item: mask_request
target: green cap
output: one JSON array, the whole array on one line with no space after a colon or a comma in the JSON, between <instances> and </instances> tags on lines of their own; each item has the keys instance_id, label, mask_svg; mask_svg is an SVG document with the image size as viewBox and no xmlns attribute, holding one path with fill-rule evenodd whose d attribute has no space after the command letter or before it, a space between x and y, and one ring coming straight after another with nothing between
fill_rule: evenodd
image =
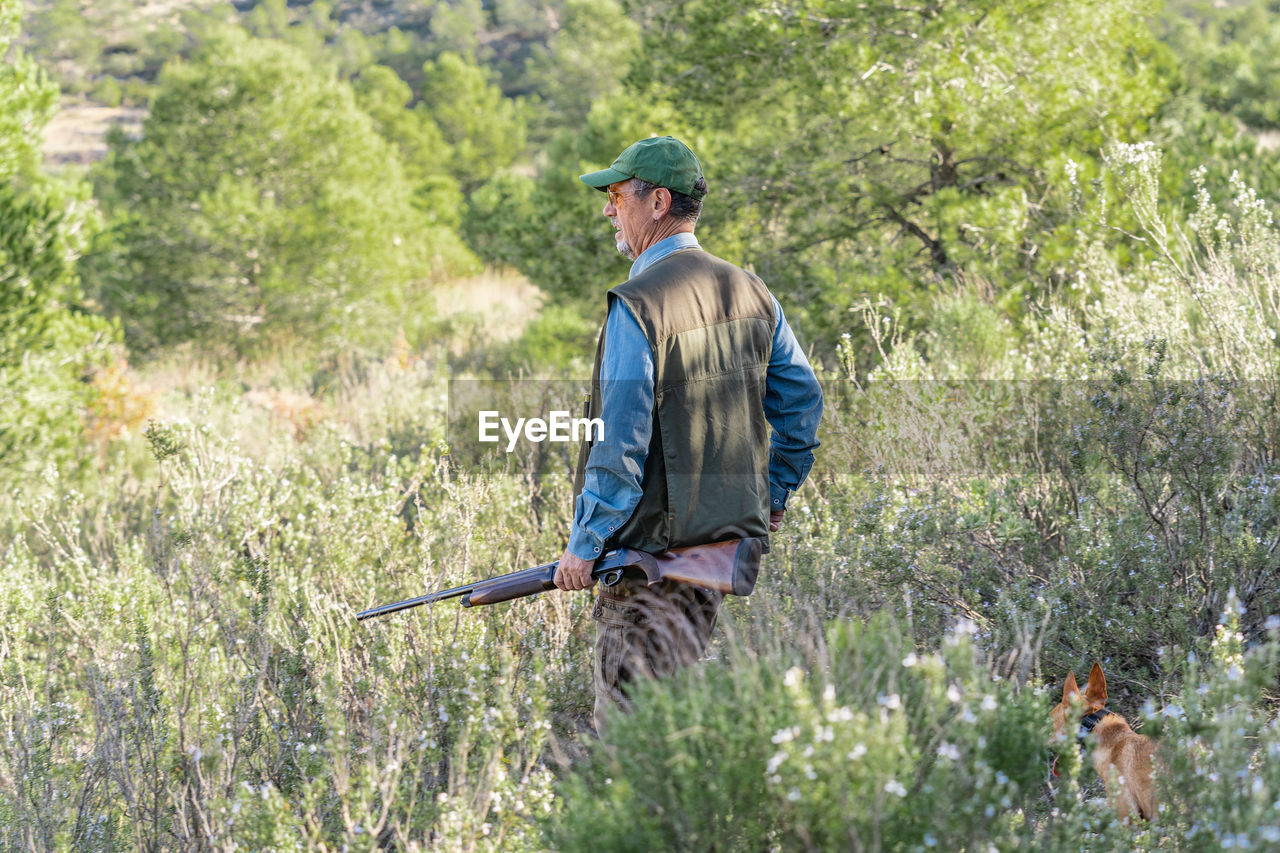
<instances>
[{"instance_id":1,"label":"green cap","mask_svg":"<svg viewBox=\"0 0 1280 853\"><path fill-rule=\"evenodd\" d=\"M635 143L622 152L609 168L579 176L584 184L603 191L612 184L635 178L696 198L702 198L707 192L695 190L695 185L703 176L701 165L688 146L671 136L647 138Z\"/></svg>"}]
</instances>

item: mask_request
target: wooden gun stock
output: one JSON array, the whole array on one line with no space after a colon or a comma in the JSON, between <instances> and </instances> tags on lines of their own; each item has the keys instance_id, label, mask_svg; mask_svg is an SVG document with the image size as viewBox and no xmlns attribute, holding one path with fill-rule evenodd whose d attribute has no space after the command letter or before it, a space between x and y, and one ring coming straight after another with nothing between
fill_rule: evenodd
<instances>
[{"instance_id":1,"label":"wooden gun stock","mask_svg":"<svg viewBox=\"0 0 1280 853\"><path fill-rule=\"evenodd\" d=\"M642 573L647 583L653 585L665 580L691 584L726 594L748 596L754 590L764 546L761 539L744 538L672 550L655 555L633 549L621 548L608 552L598 560L592 574L605 586L615 586L629 569ZM356 617L359 621L450 598L460 598L464 607L488 605L537 594L553 589L558 561L531 568L359 612Z\"/></svg>"},{"instance_id":2,"label":"wooden gun stock","mask_svg":"<svg viewBox=\"0 0 1280 853\"><path fill-rule=\"evenodd\" d=\"M763 541L756 538L745 538L667 551L654 556L658 571L658 578L686 583L737 596L750 596L757 581L763 550ZM650 577L650 584L656 579Z\"/></svg>"}]
</instances>

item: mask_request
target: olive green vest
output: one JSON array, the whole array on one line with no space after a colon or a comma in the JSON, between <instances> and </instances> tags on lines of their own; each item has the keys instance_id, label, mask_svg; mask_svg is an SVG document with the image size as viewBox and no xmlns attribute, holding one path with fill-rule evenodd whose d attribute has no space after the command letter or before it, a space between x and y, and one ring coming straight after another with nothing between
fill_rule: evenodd
<instances>
[{"instance_id":1,"label":"olive green vest","mask_svg":"<svg viewBox=\"0 0 1280 853\"><path fill-rule=\"evenodd\" d=\"M747 536L768 537L768 428L764 413L765 386L775 324L772 297L759 278L699 249L686 249L667 256L637 276L609 291L609 304L620 298L635 316L652 350L655 372L653 433L641 481L642 497L629 521L606 542L610 546L631 547L653 552ZM605 341L603 330L597 347L588 416L601 417L600 370ZM590 446L582 446L574 491L580 493Z\"/></svg>"}]
</instances>

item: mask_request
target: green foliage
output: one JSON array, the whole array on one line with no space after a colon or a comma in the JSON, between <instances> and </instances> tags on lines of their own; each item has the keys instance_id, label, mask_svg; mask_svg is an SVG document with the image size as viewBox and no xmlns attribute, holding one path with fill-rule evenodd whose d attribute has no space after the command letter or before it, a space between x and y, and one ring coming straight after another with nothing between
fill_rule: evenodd
<instances>
[{"instance_id":1,"label":"green foliage","mask_svg":"<svg viewBox=\"0 0 1280 853\"><path fill-rule=\"evenodd\" d=\"M0 70L0 139L0 180L7 182L19 174L29 174L38 157L40 131L50 118L56 105L58 91L37 64L16 45L22 2L18 0L5 0L0 5L0 54L7 58Z\"/></svg>"},{"instance_id":2,"label":"green foliage","mask_svg":"<svg viewBox=\"0 0 1280 853\"><path fill-rule=\"evenodd\" d=\"M1166 747L1159 753L1166 769L1159 781L1160 822L1185 840L1180 850L1207 851L1233 847L1267 849L1280 842L1280 825L1274 805L1280 790L1280 730L1266 700L1280 671L1280 621L1273 616L1268 631L1247 644L1242 631L1240 600L1230 597L1212 635L1181 661L1182 689L1161 707L1146 709L1147 727Z\"/></svg>"},{"instance_id":3,"label":"green foliage","mask_svg":"<svg viewBox=\"0 0 1280 853\"><path fill-rule=\"evenodd\" d=\"M815 324L831 335L843 330L848 307L883 293L905 307L911 320L923 317L929 293L943 281L976 274L993 283L1002 312L1015 314L1037 284L1053 278L1076 237L1066 199L1052 191L1066 158L1090 158L1106 139L1139 133L1164 94L1148 63L1155 43L1141 22L1146 4L1115 0L1071 4L1069 9L1027 2L928 4L919 9L834 2L788 3L746 11L722 0L693 0L638 9L646 34L643 63L632 69L633 99L661 99L676 106L712 139L703 150L713 194L708 199L708 227L725 228L732 257L751 261L768 282L798 295Z\"/></svg>"},{"instance_id":4,"label":"green foliage","mask_svg":"<svg viewBox=\"0 0 1280 853\"><path fill-rule=\"evenodd\" d=\"M878 425L847 437L856 452L853 470L876 470L906 493L890 488L863 499L876 509L871 530L852 529L834 549L860 565L854 594L887 596L908 582L926 607L986 615L1006 638L1026 634L1026 622L1053 617L1044 650L1051 661L1087 636L1126 668L1160 669L1159 648L1189 647L1205 633L1233 587L1250 609L1249 631L1280 605L1271 581L1280 517L1271 483L1279 473L1270 449L1278 432L1275 377L1280 238L1257 194L1239 185L1229 203L1219 208L1204 190L1186 228L1161 210L1160 158L1151 146L1119 146L1106 155L1116 186L1148 249L1157 257L1125 276L1107 256L1085 249L1077 287L1091 295L1083 308L1051 304L1021 336L996 334L980 309L962 323L954 310L937 315L928 338L900 340L876 324L873 337L896 342L861 394L849 403L855 421ZM961 377L984 374L1022 381L973 383Z\"/></svg>"},{"instance_id":5,"label":"green foliage","mask_svg":"<svg viewBox=\"0 0 1280 853\"><path fill-rule=\"evenodd\" d=\"M488 180L493 174L509 166L525 147L525 123L521 104L504 97L489 71L472 61L453 53L445 53L423 66L422 107L436 124L449 147L448 162L450 171L465 189L472 189Z\"/></svg>"},{"instance_id":6,"label":"green foliage","mask_svg":"<svg viewBox=\"0 0 1280 853\"><path fill-rule=\"evenodd\" d=\"M584 128L561 131L547 146L547 165L536 179L510 174L498 176L471 194L462 230L468 242L485 260L515 267L554 299L576 302L589 311L603 312L603 292L626 278L629 263L616 252L610 226L603 216L604 194L583 185L577 176L607 166L626 146L656 130L680 136L682 124L679 112L662 107L642 108L621 96L594 105Z\"/></svg>"},{"instance_id":7,"label":"green foliage","mask_svg":"<svg viewBox=\"0 0 1280 853\"><path fill-rule=\"evenodd\" d=\"M501 365L526 369L533 375L556 375L568 372L576 366L578 377L589 377L590 360L599 331L599 324L587 319L573 307L552 305L545 308L526 326L522 334L501 357Z\"/></svg>"},{"instance_id":8,"label":"green foliage","mask_svg":"<svg viewBox=\"0 0 1280 853\"><path fill-rule=\"evenodd\" d=\"M1280 73L1277 51L1280 46L1280 24L1276 19L1277 5L1271 0L1247 0L1235 3L1173 2L1163 20L1165 40L1176 50L1183 63L1188 87L1199 95L1209 107L1235 117L1252 128L1280 129L1280 109L1275 105L1274 92Z\"/></svg>"},{"instance_id":9,"label":"green foliage","mask_svg":"<svg viewBox=\"0 0 1280 853\"><path fill-rule=\"evenodd\" d=\"M1280 241L1270 211L1277 169L1241 122L1269 126L1272 23L1260 2L1194 10L1203 28L1170 27L1157 46L1138 2L929 4L911 9L827 1L750 6L712 0L633 5L635 21L612 3L260 3L244 20L255 39L214 17L185 18L182 31L131 32L121 5L42 4L40 56L85 56L102 97L135 98L163 55L171 56L141 139L115 138L97 187L112 224L87 267L94 294L154 356L162 410L143 435L88 450L80 414L112 328L84 315L76 261L94 227L84 186L40 177L37 137L57 94L13 40L17 4L0 0L0 178L0 484L21 486L0 524L0 824L4 849L792 849L1211 850L1280 844L1274 687L1280 659L1276 574ZM370 625L350 619L358 608L553 558L561 550L571 508L569 448L539 448L472 471L462 451L446 452L447 365L582 378L605 288L626 276L596 194L576 180L650 132L681 135L703 156L713 191L699 236L714 252L751 262L783 295L790 316L834 342L845 382L830 382L822 449L809 486L793 497L754 598L729 602L710 660L668 682L635 686L635 709L597 741L585 736L590 684L588 598L553 594L492 609L421 609ZM1160 743L1162 812L1151 825L1127 826L1085 798L1102 787L1072 739L1047 743L1048 686L1097 659L1107 666L1112 705ZM463 324L424 354L426 284L469 265L454 228L487 260L519 267L552 297L516 340L495 345ZM239 361L233 381L199 359L225 347L282 362ZM382 346L406 324L389 359L352 356L350 343ZM1063 777L1043 783L1050 751Z\"/></svg>"},{"instance_id":10,"label":"green foliage","mask_svg":"<svg viewBox=\"0 0 1280 853\"><path fill-rule=\"evenodd\" d=\"M414 205L434 222L456 228L462 218L463 197L459 183L450 175L451 150L447 145L439 128L424 105L420 103L410 107L413 97L408 85L391 69L384 66L373 66L363 70L353 84L359 105L371 117L378 132L398 148L406 177L414 187Z\"/></svg>"},{"instance_id":11,"label":"green foliage","mask_svg":"<svg viewBox=\"0 0 1280 853\"><path fill-rule=\"evenodd\" d=\"M563 128L579 128L586 120L593 106L619 95L622 90L622 78L637 55L640 39L639 27L624 12L616 0L569 0L564 4L560 27L544 44L535 46L529 74L541 101L535 113L540 137L550 138Z\"/></svg>"},{"instance_id":12,"label":"green foliage","mask_svg":"<svg viewBox=\"0 0 1280 853\"><path fill-rule=\"evenodd\" d=\"M64 92L87 96L97 102L115 106L120 100L136 107L145 107L149 90L164 61L187 50L188 32L180 17L190 22L198 8L210 6L208 2L182 4L178 14L163 16L151 14L148 5L119 0L33 0L27 4L28 45L41 64L51 72Z\"/></svg>"},{"instance_id":13,"label":"green foliage","mask_svg":"<svg viewBox=\"0 0 1280 853\"><path fill-rule=\"evenodd\" d=\"M965 627L949 635L939 651L920 654L892 619L881 617L862 625L843 620L831 624L821 645L809 650L803 667L794 665L793 651L703 666L667 683L639 685L635 713L615 718L588 763L576 767L562 789L563 806L548 841L557 850L754 849L915 849L940 845L940 849L1004 848L1031 837L1031 825L1017 811L1030 806L1039 792L1041 768L1027 757L1037 754L1047 737L1047 719L1040 696L991 680L977 660Z\"/></svg>"},{"instance_id":14,"label":"green foliage","mask_svg":"<svg viewBox=\"0 0 1280 853\"><path fill-rule=\"evenodd\" d=\"M167 67L139 141L116 136L99 181L113 216L110 234L93 256L91 285L102 303L122 318L131 344L141 348L199 338L206 346L228 345L244 352L282 335L298 340L333 338L359 343L387 333L407 316L422 312L426 285L468 267L469 259L448 230L433 224L416 209L396 151L377 133L348 86L292 48L226 31L192 61Z\"/></svg>"},{"instance_id":15,"label":"green foliage","mask_svg":"<svg viewBox=\"0 0 1280 853\"><path fill-rule=\"evenodd\" d=\"M13 47L21 4L0 2L0 54L12 55L0 69L0 191L0 460L0 482L9 487L15 477L30 476L45 465L75 462L80 456L81 413L90 391L82 380L107 357L107 346L116 337L109 325L82 312L74 261L95 223L86 203L87 187L73 182L58 183L39 175L41 132L55 104L58 90L20 49Z\"/></svg>"},{"instance_id":16,"label":"green foliage","mask_svg":"<svg viewBox=\"0 0 1280 853\"><path fill-rule=\"evenodd\" d=\"M286 437L259 461L210 425L220 418L240 418L206 393L191 413L203 426L179 420L155 424L148 435L157 463L142 469L147 491L122 502L109 490L68 501L76 485L55 477L19 516L6 514L0 601L2 642L18 656L6 658L0 697L7 709L0 765L23 785L0 792L0 843L7 849L32 846L103 850L205 846L300 850L367 844L372 836L404 847L434 833L459 850L537 850L531 819L550 807L550 773L539 764L547 738L549 683L576 681L573 665L555 659L585 601L566 611L546 599L493 610L459 624L446 612L418 611L413 620L358 625L348 604L393 600L420 586L449 586L513 561L531 564L554 546L550 537L496 539L491 531L514 521L528 494L517 474L476 480L421 445L440 431L441 414L421 406L440 392L434 373L369 365L362 384L347 384L332 403L369 421L319 431L305 447ZM387 456L394 425L403 423L420 441L402 456ZM245 435L271 432L263 413ZM405 525L429 506L430 524ZM564 499L564 480L544 485ZM103 526L89 520L103 510L111 517Z\"/></svg>"}]
</instances>

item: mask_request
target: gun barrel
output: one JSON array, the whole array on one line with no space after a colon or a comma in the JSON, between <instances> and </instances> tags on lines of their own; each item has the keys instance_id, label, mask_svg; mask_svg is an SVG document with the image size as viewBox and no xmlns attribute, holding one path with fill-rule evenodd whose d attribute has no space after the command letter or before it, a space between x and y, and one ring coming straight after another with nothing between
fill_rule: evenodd
<instances>
[{"instance_id":1,"label":"gun barrel","mask_svg":"<svg viewBox=\"0 0 1280 853\"><path fill-rule=\"evenodd\" d=\"M470 606L470 594L480 589L503 587L521 583L524 579L540 577L549 570L553 576L557 562L548 563L446 590L429 593L419 597L376 607L356 613L356 619L360 621L451 598L464 597L463 606ZM476 600L476 605L485 602Z\"/></svg>"},{"instance_id":2,"label":"gun barrel","mask_svg":"<svg viewBox=\"0 0 1280 853\"><path fill-rule=\"evenodd\" d=\"M430 593L415 598L376 607L362 611L356 614L356 619L360 621L401 611L407 609L436 602L442 600L463 596L473 591L477 584L473 583L467 585Z\"/></svg>"}]
</instances>

